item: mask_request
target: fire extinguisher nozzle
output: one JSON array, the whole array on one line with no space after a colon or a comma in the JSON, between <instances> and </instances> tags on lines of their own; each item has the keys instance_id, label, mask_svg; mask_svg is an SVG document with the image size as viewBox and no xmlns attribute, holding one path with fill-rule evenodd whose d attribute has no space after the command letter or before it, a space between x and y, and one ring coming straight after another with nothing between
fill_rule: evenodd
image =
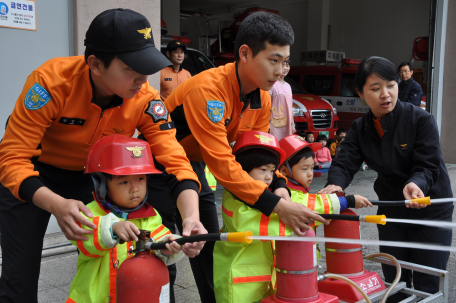
<instances>
[{"instance_id":1,"label":"fire extinguisher nozzle","mask_svg":"<svg viewBox=\"0 0 456 303\"><path fill-rule=\"evenodd\" d=\"M427 197L412 199L411 198L411 202L417 202L418 204L422 204L431 205L431 201L429 196Z\"/></svg>"},{"instance_id":2,"label":"fire extinguisher nozzle","mask_svg":"<svg viewBox=\"0 0 456 303\"><path fill-rule=\"evenodd\" d=\"M246 243L250 244L252 241L252 239L250 237L253 235L251 231L248 231L244 232L235 232L227 233L227 241L231 242Z\"/></svg>"},{"instance_id":3,"label":"fire extinguisher nozzle","mask_svg":"<svg viewBox=\"0 0 456 303\"><path fill-rule=\"evenodd\" d=\"M386 220L386 216L384 215L368 215L366 216L361 216L359 217L359 221L368 223L372 223L385 225L387 221Z\"/></svg>"}]
</instances>

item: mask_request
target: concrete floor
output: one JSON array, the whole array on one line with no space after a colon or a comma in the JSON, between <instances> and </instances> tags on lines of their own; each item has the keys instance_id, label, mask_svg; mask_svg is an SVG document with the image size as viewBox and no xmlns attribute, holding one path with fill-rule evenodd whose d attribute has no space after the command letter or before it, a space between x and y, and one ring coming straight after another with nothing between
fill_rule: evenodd
<instances>
[{"instance_id":1,"label":"concrete floor","mask_svg":"<svg viewBox=\"0 0 456 303\"><path fill-rule=\"evenodd\" d=\"M74 252L45 258L43 258L41 266L41 273L39 283L38 301L41 303L65 302L67 297L70 284L76 272L76 268L77 254ZM185 258L178 263L178 275L175 290L176 302L200 302L198 293L189 264L188 259ZM359 172L355 177L351 185L346 190L346 194L358 194L364 196L369 199L378 199L373 190L373 183L376 178L376 172L368 170L364 172ZM448 265L448 270L450 273L450 287L449 302L456 302L456 281L453 274L456 273L456 254L452 252ZM362 239L378 239L376 227L372 224L362 224ZM323 174L323 176L315 179L312 185L312 192L316 192L319 189L323 188L326 182L327 174ZM450 176L453 192L456 193L456 165L448 165L448 169ZM378 263L366 261L364 266L367 270L379 272L382 277L381 268ZM221 222L221 196L223 189L220 185L216 192L216 199L219 219ZM374 209L370 209L357 210L357 214L376 214L376 206ZM367 254L378 252L378 247L370 246L363 251ZM322 228L317 229L317 236L323 236ZM320 260L320 264L325 267L324 253L323 254L323 260ZM453 232L453 247L456 243L455 235ZM324 243L319 247L324 251ZM453 220L456 221L455 214L453 214Z\"/></svg>"}]
</instances>

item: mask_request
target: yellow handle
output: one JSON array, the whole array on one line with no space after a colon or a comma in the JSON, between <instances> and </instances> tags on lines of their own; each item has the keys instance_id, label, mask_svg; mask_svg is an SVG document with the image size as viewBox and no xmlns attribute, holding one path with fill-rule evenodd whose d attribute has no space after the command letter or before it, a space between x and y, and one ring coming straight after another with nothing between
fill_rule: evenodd
<instances>
[{"instance_id":1,"label":"yellow handle","mask_svg":"<svg viewBox=\"0 0 456 303\"><path fill-rule=\"evenodd\" d=\"M249 245L252 241L252 239L248 239L248 237L252 236L252 232L251 231L248 231L244 232L234 232L228 233L227 238L229 242L248 243Z\"/></svg>"},{"instance_id":2,"label":"yellow handle","mask_svg":"<svg viewBox=\"0 0 456 303\"><path fill-rule=\"evenodd\" d=\"M431 205L430 197L429 196L427 197L412 199L410 200L413 202L417 202L418 204L422 204Z\"/></svg>"},{"instance_id":3,"label":"yellow handle","mask_svg":"<svg viewBox=\"0 0 456 303\"><path fill-rule=\"evenodd\" d=\"M367 215L369 216L365 216L365 222L370 223L380 224L385 225L386 223L386 216L384 215Z\"/></svg>"}]
</instances>

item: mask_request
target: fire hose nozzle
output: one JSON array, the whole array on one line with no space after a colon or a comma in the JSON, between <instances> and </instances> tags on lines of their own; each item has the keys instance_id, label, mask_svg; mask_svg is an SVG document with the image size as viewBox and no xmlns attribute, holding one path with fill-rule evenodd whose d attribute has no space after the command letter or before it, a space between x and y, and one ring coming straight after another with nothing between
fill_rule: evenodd
<instances>
[{"instance_id":1,"label":"fire hose nozzle","mask_svg":"<svg viewBox=\"0 0 456 303\"><path fill-rule=\"evenodd\" d=\"M427 197L412 199L411 198L411 202L415 202L419 204L422 204L431 205L430 197L429 196Z\"/></svg>"},{"instance_id":2,"label":"fire hose nozzle","mask_svg":"<svg viewBox=\"0 0 456 303\"><path fill-rule=\"evenodd\" d=\"M246 243L250 244L252 241L252 239L248 237L250 237L253 235L251 231L248 231L244 232L233 232L229 233L221 234L221 239L225 241L242 243Z\"/></svg>"},{"instance_id":3,"label":"fire hose nozzle","mask_svg":"<svg viewBox=\"0 0 456 303\"><path fill-rule=\"evenodd\" d=\"M372 223L385 225L386 223L386 216L384 215L369 215L365 216L361 216L359 217L359 221L368 223Z\"/></svg>"}]
</instances>

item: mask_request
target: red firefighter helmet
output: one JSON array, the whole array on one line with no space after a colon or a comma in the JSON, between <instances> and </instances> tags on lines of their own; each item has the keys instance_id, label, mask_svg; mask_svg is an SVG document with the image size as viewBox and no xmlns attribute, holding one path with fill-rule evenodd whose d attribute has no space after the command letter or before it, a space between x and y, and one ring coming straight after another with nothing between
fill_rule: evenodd
<instances>
[{"instance_id":1,"label":"red firefighter helmet","mask_svg":"<svg viewBox=\"0 0 456 303\"><path fill-rule=\"evenodd\" d=\"M106 186L107 182L106 177L103 173L107 173L111 175L127 175L150 174L157 174L162 172L155 168L149 144L142 140L120 135L111 135L99 139L90 149L86 160L85 173L91 173L95 189L94 193L96 199L112 211L120 214L123 212L132 212L142 207L146 201L148 196L147 191L144 199L141 204L134 209L128 210L121 210L106 200L107 195L106 190Z\"/></svg>"},{"instance_id":2,"label":"red firefighter helmet","mask_svg":"<svg viewBox=\"0 0 456 303\"><path fill-rule=\"evenodd\" d=\"M119 135L111 135L99 139L90 149L86 160L85 173L107 173L113 175L126 175L149 174L157 174L162 172L155 168L149 144L145 141L127 136Z\"/></svg>"},{"instance_id":3,"label":"red firefighter helmet","mask_svg":"<svg viewBox=\"0 0 456 303\"><path fill-rule=\"evenodd\" d=\"M321 149L322 145L321 143L310 143L306 142L304 138L297 135L291 135L286 137L285 137L279 141L280 146L286 153L286 157L283 162L284 163L288 160L290 159L297 153L301 150L306 147L309 147L315 152L320 149Z\"/></svg>"},{"instance_id":4,"label":"red firefighter helmet","mask_svg":"<svg viewBox=\"0 0 456 303\"><path fill-rule=\"evenodd\" d=\"M259 131L246 131L238 138L233 148L233 155L252 148L262 148L270 151L277 155L279 159L279 166L282 164L286 157L286 153L279 145L277 138L271 134Z\"/></svg>"}]
</instances>

